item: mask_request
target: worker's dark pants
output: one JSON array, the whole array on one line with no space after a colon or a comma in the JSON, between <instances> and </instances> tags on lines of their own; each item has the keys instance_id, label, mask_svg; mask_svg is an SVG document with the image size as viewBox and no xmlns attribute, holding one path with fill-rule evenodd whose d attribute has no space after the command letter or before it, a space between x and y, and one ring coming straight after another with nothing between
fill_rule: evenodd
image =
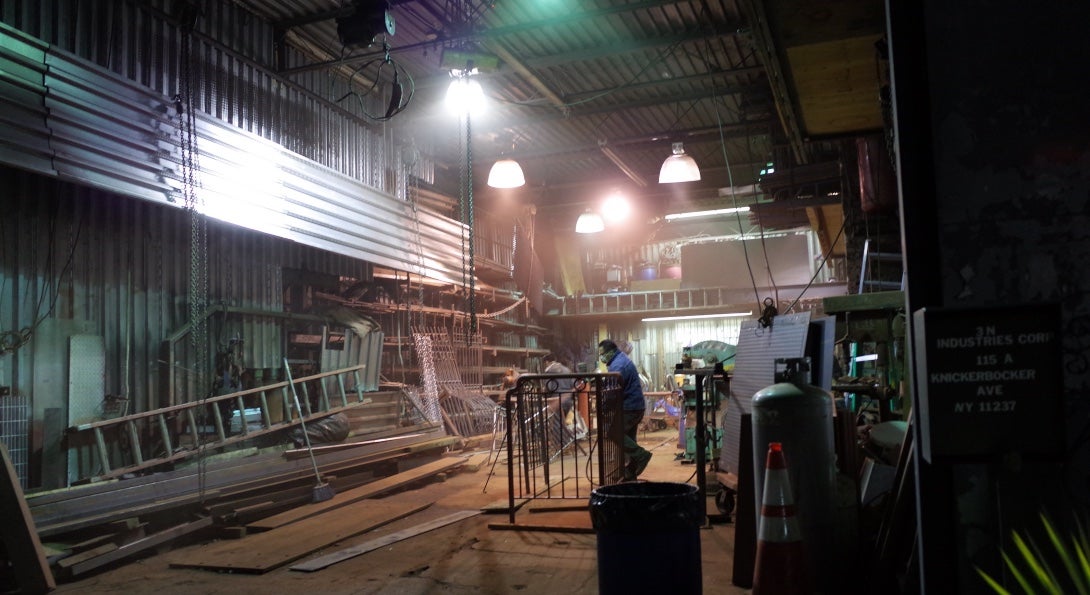
<instances>
[{"instance_id":1,"label":"worker's dark pants","mask_svg":"<svg viewBox=\"0 0 1090 595\"><path fill-rule=\"evenodd\" d=\"M624 431L625 435L623 443L623 448L626 459L626 463L635 460L640 453L647 451L638 445L636 440L638 427L644 416L645 410L624 410Z\"/></svg>"}]
</instances>

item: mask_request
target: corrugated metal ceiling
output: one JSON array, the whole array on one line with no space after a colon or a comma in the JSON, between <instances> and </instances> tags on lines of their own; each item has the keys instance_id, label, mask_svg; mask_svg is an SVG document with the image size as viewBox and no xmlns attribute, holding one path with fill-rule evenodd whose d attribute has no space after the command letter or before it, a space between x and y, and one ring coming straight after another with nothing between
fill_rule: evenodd
<instances>
[{"instance_id":1,"label":"corrugated metal ceiling","mask_svg":"<svg viewBox=\"0 0 1090 595\"><path fill-rule=\"evenodd\" d=\"M500 67L479 77L492 107L488 115L473 120L472 150L481 180L492 160L504 152L521 161L530 185L551 196L550 203L571 204L605 187L649 182L640 192L664 194L669 191L657 187L657 172L673 141L682 141L701 166L704 178L689 191L714 197L716 188L753 182L760 168L785 141L765 71L757 57L746 21L734 0L681 0L673 2L577 1L573 0L495 1L394 0L388 8L396 23L395 34L387 37L392 59L411 73L416 89L410 108L387 124L398 133L427 141L439 158L457 168L460 137L438 105L449 80L443 54L466 52L496 56ZM352 9L352 2L334 0L234 0L259 17L284 27L286 43L304 53L309 63L285 62L273 67L294 78L316 71L348 73L383 54L381 35L371 47L345 47L338 38L336 16ZM361 82L374 72L369 69L355 79ZM612 151L614 160L604 153L603 145ZM380 80L378 93L390 85Z\"/></svg>"}]
</instances>

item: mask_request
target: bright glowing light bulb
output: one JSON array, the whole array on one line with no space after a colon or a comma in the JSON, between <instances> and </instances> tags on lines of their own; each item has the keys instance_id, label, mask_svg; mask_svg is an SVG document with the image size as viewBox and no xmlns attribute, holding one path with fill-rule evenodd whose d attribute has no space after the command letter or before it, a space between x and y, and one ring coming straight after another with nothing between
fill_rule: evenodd
<instances>
[{"instance_id":1,"label":"bright glowing light bulb","mask_svg":"<svg viewBox=\"0 0 1090 595\"><path fill-rule=\"evenodd\" d=\"M461 77L453 79L448 89L445 100L447 106L451 113L458 115L466 114L475 115L481 113L485 103L485 95L479 82L469 77Z\"/></svg>"}]
</instances>

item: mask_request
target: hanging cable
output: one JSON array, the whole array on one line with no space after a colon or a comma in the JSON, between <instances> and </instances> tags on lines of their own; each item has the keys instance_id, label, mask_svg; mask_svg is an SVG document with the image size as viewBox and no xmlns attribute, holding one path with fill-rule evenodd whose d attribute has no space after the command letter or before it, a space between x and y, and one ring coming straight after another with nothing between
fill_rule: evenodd
<instances>
[{"instance_id":1,"label":"hanging cable","mask_svg":"<svg viewBox=\"0 0 1090 595\"><path fill-rule=\"evenodd\" d=\"M336 99L334 103L340 103L349 98L355 98L361 114L370 119L381 122L388 121L405 110L409 104L415 93L415 83L410 73L402 66L393 60L390 55L390 46L384 38L383 43L384 55L366 62L354 69L347 82L349 90L340 97ZM372 114L363 100L377 89L383 75L384 69L392 73L391 90L384 113L380 114ZM361 94L352 89L352 82L356 75L378 64L370 86Z\"/></svg>"},{"instance_id":2,"label":"hanging cable","mask_svg":"<svg viewBox=\"0 0 1090 595\"><path fill-rule=\"evenodd\" d=\"M790 314L795 307L803 297L808 289L812 286L814 282L828 262L837 243L844 231L848 220L844 218L840 227L836 235L830 244L828 249L824 255L821 262L818 266L808 282L796 298L785 310L784 314Z\"/></svg>"},{"instance_id":3,"label":"hanging cable","mask_svg":"<svg viewBox=\"0 0 1090 595\"><path fill-rule=\"evenodd\" d=\"M728 176L728 186L736 220L738 224L739 230L742 234L742 245L744 258L756 301L760 304L760 298L747 247L742 230L742 224L741 213L737 210L738 206L732 168L726 150L726 142L720 110L718 92L713 95L717 125L720 138L720 148Z\"/></svg>"}]
</instances>

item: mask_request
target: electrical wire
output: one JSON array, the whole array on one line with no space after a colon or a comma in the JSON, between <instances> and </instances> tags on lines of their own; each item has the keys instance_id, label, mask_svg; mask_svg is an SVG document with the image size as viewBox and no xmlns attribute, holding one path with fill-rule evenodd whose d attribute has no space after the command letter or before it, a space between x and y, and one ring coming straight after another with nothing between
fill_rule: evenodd
<instances>
[{"instance_id":1,"label":"electrical wire","mask_svg":"<svg viewBox=\"0 0 1090 595\"><path fill-rule=\"evenodd\" d=\"M59 274L55 276L49 275L50 280L48 284L39 294L33 322L29 325L17 330L5 331L0 331L0 356L13 352L29 342L37 328L53 313L60 295L59 285L70 271L87 216L87 211L83 210L76 226L75 233L70 242L69 252ZM52 268L54 260L52 256L55 243L56 229L56 211L51 216L49 236L49 251L47 257L47 267ZM49 287L53 288L47 312L41 312Z\"/></svg>"},{"instance_id":2,"label":"electrical wire","mask_svg":"<svg viewBox=\"0 0 1090 595\"><path fill-rule=\"evenodd\" d=\"M410 73L402 66L393 60L390 55L391 49L384 37L383 43L384 55L373 59L362 64L353 70L347 81L348 91L333 101L338 104L349 98L356 99L361 114L372 120L382 122L388 121L403 112L408 106L415 93L415 83ZM364 98L370 95L378 88L382 75L383 69L388 66L392 72L391 93L386 110L381 116L371 113L364 102ZM357 75L377 64L377 68L371 80L371 85L361 93L357 92L352 88L353 80ZM406 83L408 87L407 96L405 89ZM342 47L342 60L344 48ZM402 83L402 77L406 82Z\"/></svg>"},{"instance_id":3,"label":"electrical wire","mask_svg":"<svg viewBox=\"0 0 1090 595\"><path fill-rule=\"evenodd\" d=\"M812 286L814 282L830 258L832 253L839 239L845 230L847 220L845 217L836 235L830 244L820 263L808 282L793 302L785 309L784 313L789 315L803 297L808 289Z\"/></svg>"},{"instance_id":4,"label":"electrical wire","mask_svg":"<svg viewBox=\"0 0 1090 595\"><path fill-rule=\"evenodd\" d=\"M738 204L730 159L726 151L726 143L723 124L719 107L718 88L713 96L718 131L720 138L720 148L727 173L728 179L729 194L732 202L732 206L735 210L734 214L740 231L742 230L742 221L740 212L737 210ZM759 305L761 301L747 246L745 240L743 231L741 240L744 258L756 301Z\"/></svg>"}]
</instances>

